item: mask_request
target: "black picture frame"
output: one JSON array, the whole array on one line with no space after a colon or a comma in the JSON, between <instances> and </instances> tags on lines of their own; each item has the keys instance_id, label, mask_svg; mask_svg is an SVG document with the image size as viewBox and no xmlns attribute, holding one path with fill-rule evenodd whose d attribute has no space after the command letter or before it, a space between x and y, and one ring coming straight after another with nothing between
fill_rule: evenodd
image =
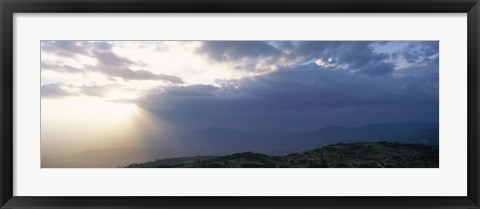
<instances>
[{"instance_id":1,"label":"black picture frame","mask_svg":"<svg viewBox=\"0 0 480 209\"><path fill-rule=\"evenodd\" d=\"M1 54L0 58L1 68L1 110L2 126L0 136L0 188L0 208L189 208L375 208L480 208L479 153L480 147L478 138L479 134L478 121L479 111L478 100L480 73L479 62L480 58L479 35L480 5L478 0L320 0L181 0L70 0L0 0L1 14ZM203 12L222 13L256 13L260 12L271 13L289 12L300 13L468 13L468 19L468 195L464 197L348 197L29 197L13 196L13 111L15 107L13 103L13 20L13 13L86 13L122 13L126 12L145 13L199 13Z\"/></svg>"}]
</instances>

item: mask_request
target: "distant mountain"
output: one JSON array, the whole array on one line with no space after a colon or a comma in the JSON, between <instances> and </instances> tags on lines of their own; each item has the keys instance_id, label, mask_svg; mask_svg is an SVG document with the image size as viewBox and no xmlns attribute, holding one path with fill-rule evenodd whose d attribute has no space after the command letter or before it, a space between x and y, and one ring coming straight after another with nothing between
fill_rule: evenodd
<instances>
[{"instance_id":1,"label":"distant mountain","mask_svg":"<svg viewBox=\"0 0 480 209\"><path fill-rule=\"evenodd\" d=\"M144 163L132 164L126 167L131 168L329 168L380 168L384 167L389 168L438 168L439 164L439 154L438 145L406 144L383 142L364 142L360 143L355 143L330 145L308 151L281 156L274 156L250 152L237 153L224 156L207 156L176 158L163 159Z\"/></svg>"},{"instance_id":2,"label":"distant mountain","mask_svg":"<svg viewBox=\"0 0 480 209\"><path fill-rule=\"evenodd\" d=\"M186 133L185 137L193 138L196 140L210 140L219 142L225 139L238 140L255 140L261 138L265 138L269 137L273 135L278 135L280 134L262 133L264 132L243 130L227 128L217 127L210 127L208 128L202 129L192 132Z\"/></svg>"},{"instance_id":3,"label":"distant mountain","mask_svg":"<svg viewBox=\"0 0 480 209\"><path fill-rule=\"evenodd\" d=\"M348 128L330 125L324 127L316 130L304 132L301 138L321 139L334 142L349 141L376 141L380 140L415 143L438 144L439 130L438 123L391 123L389 124L372 124L364 126Z\"/></svg>"},{"instance_id":4,"label":"distant mountain","mask_svg":"<svg viewBox=\"0 0 480 209\"><path fill-rule=\"evenodd\" d=\"M305 150L330 144L340 143L363 142L385 141L418 144L438 144L439 134L439 130L438 123L390 123L388 124L373 124L357 127L344 127L328 125L318 129L307 131L288 131L280 130L276 132L256 131L234 129L218 127L211 127L191 132L178 134L170 136L182 144L190 147L186 148L192 152L188 155L203 153L210 155L218 155L239 152L244 152L249 151L270 154L286 154Z\"/></svg>"}]
</instances>

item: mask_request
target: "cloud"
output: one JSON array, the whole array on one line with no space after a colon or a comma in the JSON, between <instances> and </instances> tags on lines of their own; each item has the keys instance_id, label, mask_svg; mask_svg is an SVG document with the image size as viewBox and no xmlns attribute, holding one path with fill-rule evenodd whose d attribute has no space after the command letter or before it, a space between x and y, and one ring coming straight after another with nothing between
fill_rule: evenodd
<instances>
[{"instance_id":1,"label":"cloud","mask_svg":"<svg viewBox=\"0 0 480 209\"><path fill-rule=\"evenodd\" d=\"M372 46L373 42L363 41L329 41L327 42L300 42L297 46L297 50L308 60L313 60L319 67L340 70L346 70L355 73L363 74L371 76L379 76L392 73L394 69L394 65L391 61L390 55L386 53L377 53Z\"/></svg>"},{"instance_id":2,"label":"cloud","mask_svg":"<svg viewBox=\"0 0 480 209\"><path fill-rule=\"evenodd\" d=\"M41 91L41 97L44 98L54 98L70 96L76 95L76 94L66 90L62 85L61 83L54 83L50 84L42 85L40 89Z\"/></svg>"},{"instance_id":3,"label":"cloud","mask_svg":"<svg viewBox=\"0 0 480 209\"><path fill-rule=\"evenodd\" d=\"M438 42L414 42L403 50L396 50L394 54L387 50L376 50L376 47L390 42L348 41L275 41L271 42L263 41L208 41L203 43L197 52L201 54L206 54L209 59L216 62L224 62L236 67L232 69L245 70L255 72L259 71L261 72L265 71L270 72L287 67L293 68L300 64L316 63L320 69L346 70L352 73L357 73L372 76L380 76L394 73L395 68L398 64L400 58L403 58L409 62L418 62L424 60L425 57L433 56L438 53ZM398 53L402 53L400 57Z\"/></svg>"},{"instance_id":4,"label":"cloud","mask_svg":"<svg viewBox=\"0 0 480 209\"><path fill-rule=\"evenodd\" d=\"M102 97L106 97L113 92L118 91L126 93L134 91L133 89L118 84L98 85L86 85L78 86L65 84L60 82L58 83L54 83L46 84L41 86L41 98L56 98L72 96L82 96Z\"/></svg>"},{"instance_id":5,"label":"cloud","mask_svg":"<svg viewBox=\"0 0 480 209\"><path fill-rule=\"evenodd\" d=\"M117 85L105 85L101 86L95 85L84 85L80 87L80 89L81 93L88 96L105 97L113 90L111 89L119 88L119 86Z\"/></svg>"},{"instance_id":6,"label":"cloud","mask_svg":"<svg viewBox=\"0 0 480 209\"><path fill-rule=\"evenodd\" d=\"M80 96L97 97L101 98L108 99L108 101L123 102L127 102L132 103L136 102L136 99L141 91L132 88L117 84L99 85L87 85L77 86L69 85L61 83L52 83L52 84L41 85L41 98L60 98L72 96Z\"/></svg>"},{"instance_id":7,"label":"cloud","mask_svg":"<svg viewBox=\"0 0 480 209\"><path fill-rule=\"evenodd\" d=\"M118 67L125 66L133 65L136 63L126 58L122 57L121 57L115 54L112 50L112 46L109 44L105 42L96 42L92 45L94 46L90 53L92 57L95 57L101 65L105 65Z\"/></svg>"},{"instance_id":8,"label":"cloud","mask_svg":"<svg viewBox=\"0 0 480 209\"><path fill-rule=\"evenodd\" d=\"M188 86L173 86L162 88L160 92L157 93L159 93L163 96L186 97L197 97L212 96L215 91L219 90L219 88L211 85L192 85Z\"/></svg>"},{"instance_id":9,"label":"cloud","mask_svg":"<svg viewBox=\"0 0 480 209\"><path fill-rule=\"evenodd\" d=\"M61 40L57 41L41 41L41 47L42 51L47 51L51 53L53 53L59 56L68 57L73 57L77 55L78 54L85 54L87 53L86 48L87 42L75 41L70 41L68 40L64 41Z\"/></svg>"},{"instance_id":10,"label":"cloud","mask_svg":"<svg viewBox=\"0 0 480 209\"><path fill-rule=\"evenodd\" d=\"M431 60L431 56L438 54L439 50L439 42L437 41L425 41L423 42L411 42L400 52L403 57L405 57L408 62L415 63L429 61L430 58Z\"/></svg>"},{"instance_id":11,"label":"cloud","mask_svg":"<svg viewBox=\"0 0 480 209\"><path fill-rule=\"evenodd\" d=\"M84 73L84 70L80 68L75 67L68 65L62 65L49 63L42 61L41 64L41 70L48 70L63 73L69 73L73 74L78 73Z\"/></svg>"},{"instance_id":12,"label":"cloud","mask_svg":"<svg viewBox=\"0 0 480 209\"><path fill-rule=\"evenodd\" d=\"M115 99L126 102L135 102L138 106L155 115L173 127L180 129L195 129L213 126L220 126L250 129L306 129L319 127L326 124L349 125L360 125L368 123L395 122L438 122L438 67L439 55L438 42L378 42L344 41L207 41L201 43L199 47L191 52L201 56L216 64L227 67L231 70L247 71L246 76L220 78L209 84L189 78L187 74L202 71L205 66L201 66L197 71L179 72L181 76L152 73L149 64L119 56L113 49L111 42L47 43L41 46L51 53L61 53L63 57L76 58L86 56L95 58L95 62L78 66L71 63L42 62L42 69L68 73L100 72L110 78L121 78L126 81L139 80L161 80L163 83L149 82L158 87L145 90L146 94L142 96L134 91L134 100L127 96L129 89L116 79L112 81L115 85L103 85L93 82L75 87L58 84L42 85L42 97L56 97L72 95L94 96ZM117 90L124 96L111 96L113 90ZM211 76L203 70L202 75ZM184 84L182 78L189 82Z\"/></svg>"},{"instance_id":13,"label":"cloud","mask_svg":"<svg viewBox=\"0 0 480 209\"><path fill-rule=\"evenodd\" d=\"M433 71L438 70L439 56L439 41L397 41L395 42L376 42L372 44L375 51L388 54L389 55L389 59L395 66L395 70L397 75L405 75L405 74L417 76L422 76L422 71L415 73L407 73L403 72L404 70L412 72L412 69L422 68L426 67L432 69Z\"/></svg>"},{"instance_id":14,"label":"cloud","mask_svg":"<svg viewBox=\"0 0 480 209\"><path fill-rule=\"evenodd\" d=\"M105 74L110 76L117 77L121 78L125 80L161 80L168 83L179 84L183 83L183 80L179 77L171 75L161 74L156 74L146 70L131 70L130 68L123 66L116 66L106 65L100 64L102 65L98 65L94 68Z\"/></svg>"},{"instance_id":15,"label":"cloud","mask_svg":"<svg viewBox=\"0 0 480 209\"><path fill-rule=\"evenodd\" d=\"M111 43L103 41L92 42L88 41L42 41L42 51L54 54L58 56L69 57L74 58L79 55L87 56L96 59L97 63L94 65L87 65L82 68L75 68L67 65L42 62L42 68L62 72L77 72L81 71L86 72L100 72L107 76L118 77L127 80L160 80L168 83L179 84L183 83L183 80L179 77L171 75L161 74L156 74L144 69L133 70L132 68L146 65L140 61L136 62L124 57L119 56L113 52Z\"/></svg>"},{"instance_id":16,"label":"cloud","mask_svg":"<svg viewBox=\"0 0 480 209\"><path fill-rule=\"evenodd\" d=\"M222 62L227 63L232 66L233 69L254 72L261 73L274 71L279 67L288 65L291 60L284 57L285 53L279 47L283 44L276 45L271 42L257 41L204 41L197 50L197 53L204 55L212 61L215 62Z\"/></svg>"},{"instance_id":17,"label":"cloud","mask_svg":"<svg viewBox=\"0 0 480 209\"><path fill-rule=\"evenodd\" d=\"M391 73L394 71L394 65L390 63L384 62L380 62L376 63L370 63L363 66L362 67L358 72L372 76L379 76Z\"/></svg>"},{"instance_id":18,"label":"cloud","mask_svg":"<svg viewBox=\"0 0 480 209\"><path fill-rule=\"evenodd\" d=\"M223 126L249 129L264 128L280 128L291 129L314 128L330 123L344 125L360 124L382 122L397 122L414 121L431 122L438 121L438 79L409 76L400 77L382 72L354 73L347 71L339 71L319 70L316 64L312 63L307 65L301 65L294 68L282 68L272 73L261 76L236 80L218 81L217 86L209 85L175 86L152 90L138 105L178 127L201 128L212 126ZM380 73L384 76L371 76ZM389 66L386 71L392 71Z\"/></svg>"},{"instance_id":19,"label":"cloud","mask_svg":"<svg viewBox=\"0 0 480 209\"><path fill-rule=\"evenodd\" d=\"M266 42L258 41L204 41L201 47L197 50L201 53L204 53L208 55L208 57L214 60L219 61L238 60L246 58L253 58L253 57L261 59L262 58L281 55L279 54L283 53L278 49L274 47Z\"/></svg>"},{"instance_id":20,"label":"cloud","mask_svg":"<svg viewBox=\"0 0 480 209\"><path fill-rule=\"evenodd\" d=\"M333 59L332 58L328 58L325 62L323 59L324 58L321 58L314 60L314 63L323 68L333 68L337 67L337 64L333 63Z\"/></svg>"}]
</instances>

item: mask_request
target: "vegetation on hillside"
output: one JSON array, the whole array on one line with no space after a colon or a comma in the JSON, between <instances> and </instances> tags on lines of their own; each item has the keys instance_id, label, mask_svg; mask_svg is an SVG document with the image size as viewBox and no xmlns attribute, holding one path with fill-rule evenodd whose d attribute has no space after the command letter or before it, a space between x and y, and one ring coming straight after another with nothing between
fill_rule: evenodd
<instances>
[{"instance_id":1,"label":"vegetation on hillside","mask_svg":"<svg viewBox=\"0 0 480 209\"><path fill-rule=\"evenodd\" d=\"M176 158L161 159L154 161L129 165L128 168L439 168L439 152L438 145L412 144L406 144L386 142L361 142L359 143L342 143L325 146L315 149L299 153L295 153L283 156L274 156L250 152L237 153L224 156L207 156Z\"/></svg>"}]
</instances>

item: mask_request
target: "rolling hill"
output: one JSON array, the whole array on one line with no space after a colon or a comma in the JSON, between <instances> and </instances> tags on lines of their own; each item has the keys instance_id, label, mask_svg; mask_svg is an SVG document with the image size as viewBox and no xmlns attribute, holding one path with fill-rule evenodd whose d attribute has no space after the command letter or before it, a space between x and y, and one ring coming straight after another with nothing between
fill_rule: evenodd
<instances>
[{"instance_id":1,"label":"rolling hill","mask_svg":"<svg viewBox=\"0 0 480 209\"><path fill-rule=\"evenodd\" d=\"M238 153L222 156L204 156L162 159L143 163L131 164L126 168L439 168L439 152L438 145L430 144L407 144L387 142L360 142L358 143L340 143L326 146L302 152L279 156L269 155L251 152L246 152Z\"/></svg>"}]
</instances>

